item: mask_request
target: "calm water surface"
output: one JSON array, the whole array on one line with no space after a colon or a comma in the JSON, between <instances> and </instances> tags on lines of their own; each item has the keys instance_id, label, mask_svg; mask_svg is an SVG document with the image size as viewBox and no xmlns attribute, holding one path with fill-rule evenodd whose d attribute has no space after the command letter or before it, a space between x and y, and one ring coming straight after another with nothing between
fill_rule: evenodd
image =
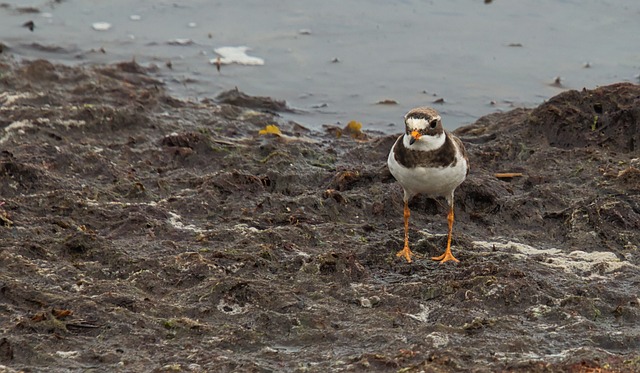
<instances>
[{"instance_id":1,"label":"calm water surface","mask_svg":"<svg viewBox=\"0 0 640 373\"><path fill-rule=\"evenodd\" d=\"M160 67L158 74L174 95L187 99L201 99L235 87L247 93L283 99L303 113L290 116L293 120L310 127L359 120L368 128L391 132L400 132L403 113L418 105L433 105L442 112L446 127L453 129L492 112L509 110L513 106L534 106L565 89L591 88L619 81L637 82L640 71L640 0L577 0L497 1L487 4L479 0L420 1L340 0L209 1L117 0L113 1L63 0L59 3L43 1L9 1L0 11L0 39L17 58L44 58L68 64L104 63L134 59L144 65L153 63ZM214 47L242 45L251 47L250 54L265 59L265 66L224 65L220 73L208 61L215 56ZM94 31L93 22L109 22L112 26L108 31ZM33 33L20 25L30 19L36 24ZM36 7L40 13L22 13L18 7ZM168 40L189 39L188 45L172 45ZM556 76L560 76L563 87L551 86ZM376 104L382 100L395 100L395 105ZM171 60L172 70L164 64ZM442 98L445 103L432 103Z\"/></svg>"}]
</instances>

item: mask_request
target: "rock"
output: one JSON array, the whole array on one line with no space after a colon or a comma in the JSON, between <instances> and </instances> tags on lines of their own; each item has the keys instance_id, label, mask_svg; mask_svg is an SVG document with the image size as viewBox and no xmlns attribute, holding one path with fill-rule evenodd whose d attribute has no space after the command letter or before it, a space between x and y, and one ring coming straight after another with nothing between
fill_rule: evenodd
<instances>
[{"instance_id":1,"label":"rock","mask_svg":"<svg viewBox=\"0 0 640 373\"><path fill-rule=\"evenodd\" d=\"M216 98L216 102L242 107L260 110L264 110L278 112L292 112L292 111L283 100L277 100L267 97L255 96L251 96L244 93L235 88L221 93Z\"/></svg>"}]
</instances>

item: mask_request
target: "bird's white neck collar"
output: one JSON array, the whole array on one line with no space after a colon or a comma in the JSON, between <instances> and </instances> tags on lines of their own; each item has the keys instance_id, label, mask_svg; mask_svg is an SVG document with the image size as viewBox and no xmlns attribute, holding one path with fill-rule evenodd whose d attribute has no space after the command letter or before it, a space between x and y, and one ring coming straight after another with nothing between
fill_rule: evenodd
<instances>
[{"instance_id":1,"label":"bird's white neck collar","mask_svg":"<svg viewBox=\"0 0 640 373\"><path fill-rule=\"evenodd\" d=\"M438 149L443 146L446 140L446 135L444 132L433 136L424 135L418 140L411 145L410 144L411 136L406 133L403 137L403 143L406 148L414 150L425 151L432 151Z\"/></svg>"}]
</instances>

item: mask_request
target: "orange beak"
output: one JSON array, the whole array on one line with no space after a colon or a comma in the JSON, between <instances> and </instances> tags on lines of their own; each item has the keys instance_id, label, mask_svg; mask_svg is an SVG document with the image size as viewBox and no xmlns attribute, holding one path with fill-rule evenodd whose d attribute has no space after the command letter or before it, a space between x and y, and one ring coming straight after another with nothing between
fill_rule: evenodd
<instances>
[{"instance_id":1,"label":"orange beak","mask_svg":"<svg viewBox=\"0 0 640 373\"><path fill-rule=\"evenodd\" d=\"M421 136L421 134L417 131L415 130L411 132L411 134L410 145L414 144Z\"/></svg>"}]
</instances>

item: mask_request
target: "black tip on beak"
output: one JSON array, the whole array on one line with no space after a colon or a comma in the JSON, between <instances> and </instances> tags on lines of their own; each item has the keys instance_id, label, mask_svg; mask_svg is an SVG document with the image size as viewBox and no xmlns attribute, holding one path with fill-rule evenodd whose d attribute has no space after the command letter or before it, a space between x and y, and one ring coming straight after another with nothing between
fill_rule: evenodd
<instances>
[{"instance_id":1,"label":"black tip on beak","mask_svg":"<svg viewBox=\"0 0 640 373\"><path fill-rule=\"evenodd\" d=\"M415 137L411 136L410 141L409 140L410 145L413 145L415 143L416 139Z\"/></svg>"}]
</instances>

